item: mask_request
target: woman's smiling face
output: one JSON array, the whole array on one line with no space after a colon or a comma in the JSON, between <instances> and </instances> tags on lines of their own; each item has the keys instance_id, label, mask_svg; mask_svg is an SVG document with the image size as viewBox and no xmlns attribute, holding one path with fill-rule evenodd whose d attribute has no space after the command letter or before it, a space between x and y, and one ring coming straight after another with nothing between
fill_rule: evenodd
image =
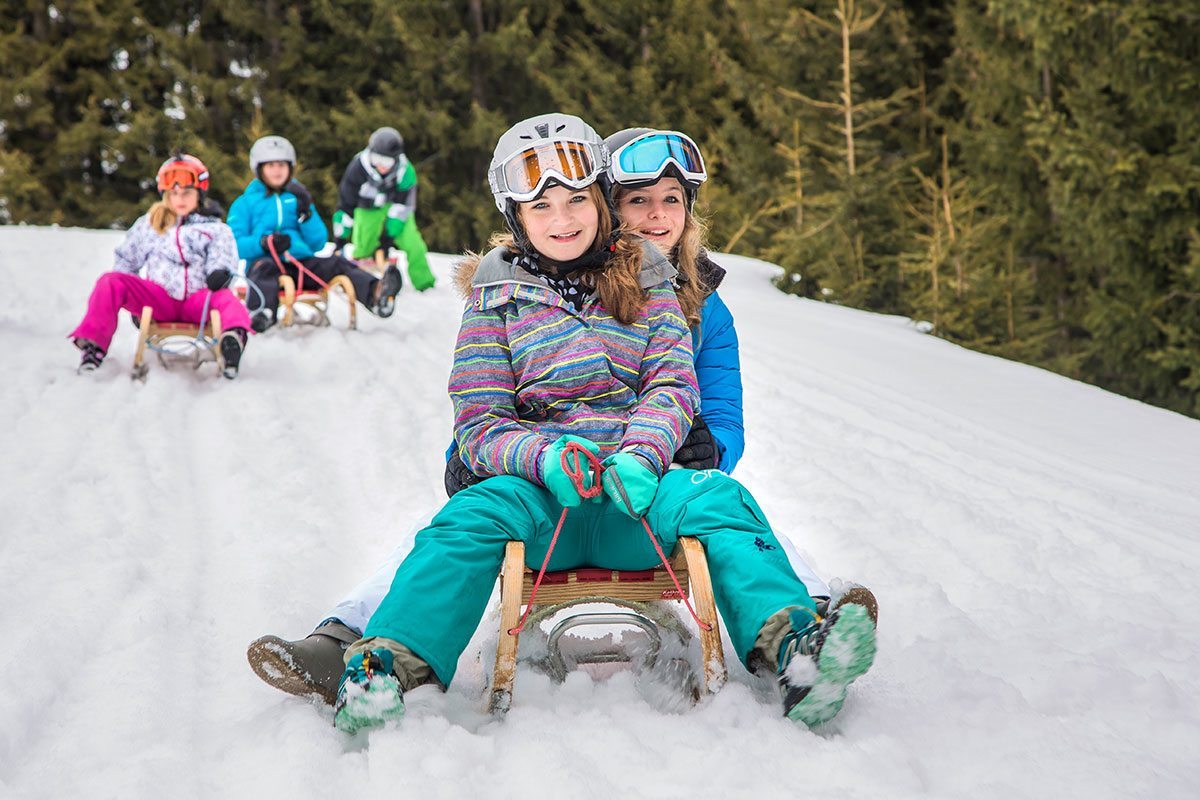
<instances>
[{"instance_id":1,"label":"woman's smiling face","mask_svg":"<svg viewBox=\"0 0 1200 800\"><path fill-rule=\"evenodd\" d=\"M568 262L580 257L589 249L595 240L599 229L599 213L588 189L576 190L561 186L551 186L538 199L519 204L518 215L530 242L540 254L555 261Z\"/></svg>"},{"instance_id":2,"label":"woman's smiling face","mask_svg":"<svg viewBox=\"0 0 1200 800\"><path fill-rule=\"evenodd\" d=\"M665 177L652 185L640 188L618 188L617 212L622 222L640 236L653 243L665 254L669 253L678 243L682 237L686 221L686 199L682 185L676 178Z\"/></svg>"}]
</instances>

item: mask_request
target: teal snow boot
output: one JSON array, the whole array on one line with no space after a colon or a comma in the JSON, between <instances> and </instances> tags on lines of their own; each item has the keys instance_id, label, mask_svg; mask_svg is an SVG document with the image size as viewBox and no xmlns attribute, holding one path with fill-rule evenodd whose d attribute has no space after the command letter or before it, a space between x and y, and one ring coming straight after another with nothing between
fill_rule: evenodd
<instances>
[{"instance_id":1,"label":"teal snow boot","mask_svg":"<svg viewBox=\"0 0 1200 800\"><path fill-rule=\"evenodd\" d=\"M784 638L779 649L777 674L783 701L784 714L790 719L810 727L830 720L840 711L850 684L869 670L876 652L875 625L865 605L847 603L833 611L827 618L814 620L805 609L797 609L791 613L792 630Z\"/></svg>"},{"instance_id":2,"label":"teal snow boot","mask_svg":"<svg viewBox=\"0 0 1200 800\"><path fill-rule=\"evenodd\" d=\"M402 718L405 712L402 689L393 669L393 655L388 649L380 648L364 653L360 653L351 657L342 675L335 704L335 725L339 730L351 734L364 730L382 727L386 722Z\"/></svg>"}]
</instances>

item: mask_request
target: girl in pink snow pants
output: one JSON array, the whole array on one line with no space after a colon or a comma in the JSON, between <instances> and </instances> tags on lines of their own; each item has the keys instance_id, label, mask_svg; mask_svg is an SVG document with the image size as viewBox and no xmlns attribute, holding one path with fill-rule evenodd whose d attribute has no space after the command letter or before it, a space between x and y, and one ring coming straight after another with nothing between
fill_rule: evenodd
<instances>
[{"instance_id":1,"label":"girl in pink snow pants","mask_svg":"<svg viewBox=\"0 0 1200 800\"><path fill-rule=\"evenodd\" d=\"M155 322L206 323L205 305L219 312L224 330L218 344L225 363L224 376L235 378L250 326L249 314L242 303L226 286L239 261L232 231L204 201L209 184L208 170L195 156L179 155L162 164L156 180L163 199L136 221L116 250L113 271L101 275L92 291L85 316L69 337L82 352L80 372L95 370L101 364L117 326L119 313L123 308L138 317L144 306L150 306ZM145 268L145 278L138 275Z\"/></svg>"}]
</instances>

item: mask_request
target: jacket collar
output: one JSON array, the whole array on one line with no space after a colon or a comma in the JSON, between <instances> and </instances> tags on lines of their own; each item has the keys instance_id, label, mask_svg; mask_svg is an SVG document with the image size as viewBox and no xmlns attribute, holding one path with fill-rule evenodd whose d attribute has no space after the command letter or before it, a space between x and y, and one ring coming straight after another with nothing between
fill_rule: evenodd
<instances>
[{"instance_id":1,"label":"jacket collar","mask_svg":"<svg viewBox=\"0 0 1200 800\"><path fill-rule=\"evenodd\" d=\"M547 285L529 272L513 263L506 248L494 248L484 256L474 274L471 285L473 289L504 283L522 284L545 289ZM639 286L644 289L656 286L667 280L674 280L678 274L675 266L653 245L642 240L642 262L639 277Z\"/></svg>"}]
</instances>

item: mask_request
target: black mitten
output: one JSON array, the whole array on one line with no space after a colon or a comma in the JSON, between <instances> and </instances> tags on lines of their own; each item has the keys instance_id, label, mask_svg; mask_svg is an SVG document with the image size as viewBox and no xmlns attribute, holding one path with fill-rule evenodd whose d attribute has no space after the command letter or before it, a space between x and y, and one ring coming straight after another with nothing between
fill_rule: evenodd
<instances>
[{"instance_id":1,"label":"black mitten","mask_svg":"<svg viewBox=\"0 0 1200 800\"><path fill-rule=\"evenodd\" d=\"M290 248L290 236L284 233L274 233L264 235L260 240L260 245L265 253L271 253L270 243L273 242L274 248L276 254L281 254Z\"/></svg>"},{"instance_id":2,"label":"black mitten","mask_svg":"<svg viewBox=\"0 0 1200 800\"><path fill-rule=\"evenodd\" d=\"M297 201L297 217L299 222L303 223L311 216L312 210L312 199L311 195L305 186L297 181L292 180L286 187L286 190L294 195Z\"/></svg>"},{"instance_id":3,"label":"black mitten","mask_svg":"<svg viewBox=\"0 0 1200 800\"><path fill-rule=\"evenodd\" d=\"M223 268L219 268L209 273L206 278L206 282L208 289L215 292L226 287L229 283L232 277L229 270Z\"/></svg>"},{"instance_id":4,"label":"black mitten","mask_svg":"<svg viewBox=\"0 0 1200 800\"><path fill-rule=\"evenodd\" d=\"M483 480L468 468L456 452L450 458L447 462L444 477L444 483L448 498L452 497L458 492Z\"/></svg>"},{"instance_id":5,"label":"black mitten","mask_svg":"<svg viewBox=\"0 0 1200 800\"><path fill-rule=\"evenodd\" d=\"M716 469L719 464L719 455L717 445L710 430L701 416L697 415L694 420L692 427L673 460L685 468L694 469Z\"/></svg>"}]
</instances>

